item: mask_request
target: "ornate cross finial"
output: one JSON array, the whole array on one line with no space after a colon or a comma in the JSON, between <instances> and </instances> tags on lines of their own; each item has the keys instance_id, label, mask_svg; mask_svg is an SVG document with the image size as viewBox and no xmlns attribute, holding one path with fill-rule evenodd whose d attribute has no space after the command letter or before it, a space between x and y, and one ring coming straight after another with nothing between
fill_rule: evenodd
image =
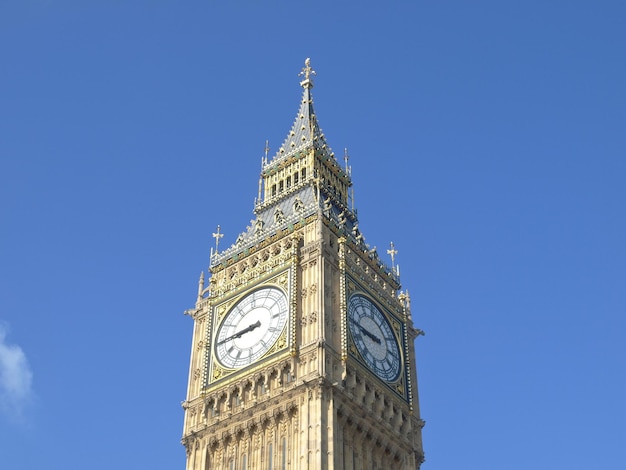
<instances>
[{"instance_id":1,"label":"ornate cross finial","mask_svg":"<svg viewBox=\"0 0 626 470\"><path fill-rule=\"evenodd\" d=\"M265 155L265 162L267 162L268 154L270 150L269 146L269 142L270 141L266 140L264 149Z\"/></svg>"},{"instance_id":2,"label":"ornate cross finial","mask_svg":"<svg viewBox=\"0 0 626 470\"><path fill-rule=\"evenodd\" d=\"M304 76L304 80L299 84L304 87L312 87L313 85L312 81L311 80L311 75L316 75L316 72L311 68L310 63L310 58L305 59L305 66L299 74L299 76Z\"/></svg>"},{"instance_id":3,"label":"ornate cross finial","mask_svg":"<svg viewBox=\"0 0 626 470\"><path fill-rule=\"evenodd\" d=\"M217 227L217 232L212 234L212 236L216 239L215 254L219 253L218 252L219 240L224 236L220 231L221 229L219 224Z\"/></svg>"},{"instance_id":4,"label":"ornate cross finial","mask_svg":"<svg viewBox=\"0 0 626 470\"><path fill-rule=\"evenodd\" d=\"M390 249L386 252L391 256L392 264L392 268L395 272L395 255L399 254L398 253L398 251L396 250L393 242L390 243Z\"/></svg>"}]
</instances>

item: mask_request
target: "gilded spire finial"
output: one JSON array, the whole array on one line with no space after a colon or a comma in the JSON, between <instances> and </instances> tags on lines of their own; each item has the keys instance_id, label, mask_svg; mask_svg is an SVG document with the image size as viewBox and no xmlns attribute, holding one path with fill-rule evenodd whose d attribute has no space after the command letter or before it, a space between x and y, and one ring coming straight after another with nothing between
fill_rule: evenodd
<instances>
[{"instance_id":1,"label":"gilded spire finial","mask_svg":"<svg viewBox=\"0 0 626 470\"><path fill-rule=\"evenodd\" d=\"M351 169L348 163L350 158L347 148L344 148L344 157L345 167L345 171L348 176L351 176Z\"/></svg>"},{"instance_id":2,"label":"gilded spire finial","mask_svg":"<svg viewBox=\"0 0 626 470\"><path fill-rule=\"evenodd\" d=\"M219 240L224 236L220 231L221 229L219 224L217 227L217 232L212 234L212 236L216 239L215 254L219 254L218 253Z\"/></svg>"},{"instance_id":3,"label":"gilded spire finial","mask_svg":"<svg viewBox=\"0 0 626 470\"><path fill-rule=\"evenodd\" d=\"M304 76L304 80L299 84L304 88L313 88L313 83L311 79L311 75L316 75L316 73L311 67L310 62L311 64L310 58L306 58L305 62L305 66L299 74L299 76Z\"/></svg>"},{"instance_id":4,"label":"gilded spire finial","mask_svg":"<svg viewBox=\"0 0 626 470\"><path fill-rule=\"evenodd\" d=\"M393 242L390 242L390 249L387 250L387 253L391 256L392 264L392 269L396 275L399 275L399 266L397 270L396 268L395 261L395 257L398 253L398 251L396 250Z\"/></svg>"}]
</instances>

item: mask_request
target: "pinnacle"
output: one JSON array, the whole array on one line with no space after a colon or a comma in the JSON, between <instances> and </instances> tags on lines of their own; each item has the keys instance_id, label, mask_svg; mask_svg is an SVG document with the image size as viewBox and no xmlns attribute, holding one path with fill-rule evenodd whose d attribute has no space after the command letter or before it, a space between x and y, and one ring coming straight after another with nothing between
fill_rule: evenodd
<instances>
[{"instance_id":1,"label":"pinnacle","mask_svg":"<svg viewBox=\"0 0 626 470\"><path fill-rule=\"evenodd\" d=\"M305 78L299 83L304 89L299 109L291 129L272 161L275 162L300 152L308 148L312 148L323 151L326 156L333 155L318 124L313 105L313 99L311 91L313 85L312 76L317 74L311 67L310 59L306 58L305 65L299 75Z\"/></svg>"}]
</instances>

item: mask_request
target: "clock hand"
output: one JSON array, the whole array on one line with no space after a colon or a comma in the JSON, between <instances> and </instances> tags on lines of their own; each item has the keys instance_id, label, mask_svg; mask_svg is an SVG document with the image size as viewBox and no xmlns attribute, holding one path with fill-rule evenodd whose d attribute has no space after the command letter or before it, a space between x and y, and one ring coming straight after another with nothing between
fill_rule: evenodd
<instances>
[{"instance_id":1,"label":"clock hand","mask_svg":"<svg viewBox=\"0 0 626 470\"><path fill-rule=\"evenodd\" d=\"M378 344L381 344L381 342L380 338L379 338L368 330L359 324L360 325L358 325L362 332L371 339Z\"/></svg>"},{"instance_id":2,"label":"clock hand","mask_svg":"<svg viewBox=\"0 0 626 470\"><path fill-rule=\"evenodd\" d=\"M261 326L260 320L257 321L257 322L249 326L243 330L242 330L234 335L235 338L239 338L240 337L244 334L255 329L256 328Z\"/></svg>"},{"instance_id":3,"label":"clock hand","mask_svg":"<svg viewBox=\"0 0 626 470\"><path fill-rule=\"evenodd\" d=\"M354 320L353 318L349 318L350 321L358 326L359 328L365 335L378 344L381 344L381 340L375 335L368 330L359 323Z\"/></svg>"},{"instance_id":4,"label":"clock hand","mask_svg":"<svg viewBox=\"0 0 626 470\"><path fill-rule=\"evenodd\" d=\"M253 330L256 328L261 326L260 320L259 319L256 323L252 324L227 338L217 343L219 345L220 345L233 339L239 338L244 334Z\"/></svg>"}]
</instances>

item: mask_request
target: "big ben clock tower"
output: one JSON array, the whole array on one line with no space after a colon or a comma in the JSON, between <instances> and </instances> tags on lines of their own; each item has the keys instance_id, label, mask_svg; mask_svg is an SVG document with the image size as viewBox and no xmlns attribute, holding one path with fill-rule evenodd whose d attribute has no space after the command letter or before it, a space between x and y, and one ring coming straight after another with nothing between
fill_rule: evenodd
<instances>
[{"instance_id":1,"label":"big ben clock tower","mask_svg":"<svg viewBox=\"0 0 626 470\"><path fill-rule=\"evenodd\" d=\"M186 311L194 320L189 379L182 441L187 453L187 470L419 469L423 456L415 360L414 341L421 331L413 327L408 293L400 291L398 270L387 267L365 243L350 196L352 187L349 167L341 168L318 125L311 92L313 72L308 58L301 73L303 96L295 121L282 146L271 160L264 157L252 224L226 250L212 252L207 283L201 274L195 307ZM216 241L222 236L218 226Z\"/></svg>"}]
</instances>

